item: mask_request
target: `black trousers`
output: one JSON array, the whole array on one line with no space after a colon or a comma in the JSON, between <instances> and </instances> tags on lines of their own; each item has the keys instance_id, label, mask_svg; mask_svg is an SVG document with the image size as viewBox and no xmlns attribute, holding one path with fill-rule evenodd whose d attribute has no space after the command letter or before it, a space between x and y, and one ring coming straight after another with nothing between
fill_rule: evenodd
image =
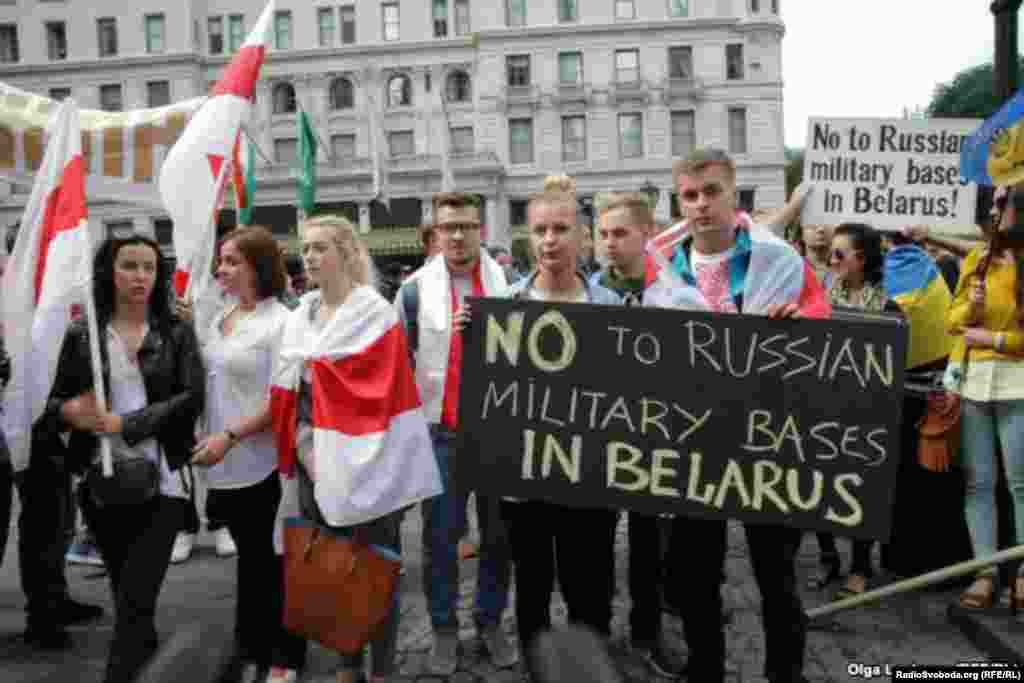
<instances>
[{"instance_id":1,"label":"black trousers","mask_svg":"<svg viewBox=\"0 0 1024 683\"><path fill-rule=\"evenodd\" d=\"M71 491L71 477L60 458L52 457L44 451L34 449L29 466L14 476L21 505L18 545L20 576L27 603L26 608L28 625L45 628L54 626L57 619L55 612L68 596L68 586L65 574L65 555L74 524L74 509Z\"/></svg>"},{"instance_id":2,"label":"black trousers","mask_svg":"<svg viewBox=\"0 0 1024 683\"><path fill-rule=\"evenodd\" d=\"M187 501L183 499L160 496L145 504L136 506L97 508L86 494L83 503L83 511L95 535L110 578L115 611L115 626L106 668L105 683L130 683L156 650L158 643L155 621L156 603L169 565L174 539L183 525Z\"/></svg>"},{"instance_id":3,"label":"black trousers","mask_svg":"<svg viewBox=\"0 0 1024 683\"><path fill-rule=\"evenodd\" d=\"M282 564L275 552L273 541L274 523L281 496L280 479L276 471L260 483L243 488L226 490L211 489L207 494L230 532L237 546L237 593L235 615L235 652L243 660L269 666L279 633L283 609Z\"/></svg>"},{"instance_id":4,"label":"black trousers","mask_svg":"<svg viewBox=\"0 0 1024 683\"><path fill-rule=\"evenodd\" d=\"M611 607L615 584L614 569L614 536L618 513L610 510L578 509L545 502L531 501L516 502L502 501L502 513L508 532L516 585L515 606L521 649L526 654L537 636L543 631L551 628L550 604L556 576L568 609L569 622L585 625L606 637L610 635Z\"/></svg>"},{"instance_id":5,"label":"black trousers","mask_svg":"<svg viewBox=\"0 0 1024 683\"><path fill-rule=\"evenodd\" d=\"M724 680L725 642L722 611L723 603L720 587L724 580L724 563L727 547L727 525L726 521L689 518L676 518L667 562L672 572L666 590L675 593L673 602L680 606L685 638L689 649L688 678L703 683L720 683ZM802 675L806 635L806 621L796 583L794 559L802 537L802 531L779 526L746 524L745 533L755 576L762 599L762 617L767 651L765 675L773 683L797 683L805 680Z\"/></svg>"},{"instance_id":6,"label":"black trousers","mask_svg":"<svg viewBox=\"0 0 1024 683\"><path fill-rule=\"evenodd\" d=\"M661 630L661 590L663 582L663 566L662 557L663 547L661 529L662 521L658 516L629 512L628 529L628 582L632 606L629 617L631 638L634 643L651 643L657 639Z\"/></svg>"}]
</instances>

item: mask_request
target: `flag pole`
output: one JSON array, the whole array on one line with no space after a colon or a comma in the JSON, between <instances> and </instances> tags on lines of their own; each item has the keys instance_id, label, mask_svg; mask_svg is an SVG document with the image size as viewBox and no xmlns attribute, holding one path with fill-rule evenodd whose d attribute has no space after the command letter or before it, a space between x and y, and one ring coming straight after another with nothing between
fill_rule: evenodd
<instances>
[{"instance_id":1,"label":"flag pole","mask_svg":"<svg viewBox=\"0 0 1024 683\"><path fill-rule=\"evenodd\" d=\"M108 404L101 357L100 340L92 274L86 284L85 301L91 361L95 398L98 411L102 414L108 412ZM113 476L113 461L110 441L107 435L99 435L101 471L103 476L108 478Z\"/></svg>"}]
</instances>

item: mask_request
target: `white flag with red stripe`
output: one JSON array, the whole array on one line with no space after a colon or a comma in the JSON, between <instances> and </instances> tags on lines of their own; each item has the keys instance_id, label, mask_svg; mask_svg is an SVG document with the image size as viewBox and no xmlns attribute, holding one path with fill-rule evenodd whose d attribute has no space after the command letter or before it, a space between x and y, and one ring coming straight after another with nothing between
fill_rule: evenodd
<instances>
[{"instance_id":1,"label":"white flag with red stripe","mask_svg":"<svg viewBox=\"0 0 1024 683\"><path fill-rule=\"evenodd\" d=\"M73 101L65 100L56 111L47 128L49 142L21 221L21 226L3 278L3 326L7 350L10 355L12 375L5 394L4 429L15 471L23 470L29 463L32 424L41 416L54 381L59 353L70 319L70 307L90 294L92 249L85 198L85 171L82 157L79 112Z\"/></svg>"},{"instance_id":2,"label":"white flag with red stripe","mask_svg":"<svg viewBox=\"0 0 1024 683\"><path fill-rule=\"evenodd\" d=\"M297 454L298 388L305 371L311 386L312 460L306 470L312 469L316 501L328 525L348 526L369 521L442 493L443 488L413 374L405 333L393 307L370 287L356 288L322 331L314 329L310 316L319 299L319 292L308 295L288 319L271 390L271 405L282 476L292 478Z\"/></svg>"},{"instance_id":3,"label":"white flag with red stripe","mask_svg":"<svg viewBox=\"0 0 1024 683\"><path fill-rule=\"evenodd\" d=\"M181 136L169 152L161 170L159 182L160 195L173 224L172 236L177 262L175 286L180 297L185 293L189 272L209 271L211 264L205 257L203 245L210 243L210 233L216 231L216 211L220 208L232 155L232 149L242 124L248 121L252 111L254 88L265 57L265 48L275 7L275 0L270 0L245 42L234 57L202 106L193 116Z\"/></svg>"}]
</instances>

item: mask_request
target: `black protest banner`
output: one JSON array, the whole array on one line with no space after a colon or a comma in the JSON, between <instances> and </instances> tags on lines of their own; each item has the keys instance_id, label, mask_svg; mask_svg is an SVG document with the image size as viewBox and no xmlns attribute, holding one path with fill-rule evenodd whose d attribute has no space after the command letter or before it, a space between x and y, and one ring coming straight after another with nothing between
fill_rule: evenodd
<instances>
[{"instance_id":1,"label":"black protest banner","mask_svg":"<svg viewBox=\"0 0 1024 683\"><path fill-rule=\"evenodd\" d=\"M558 304L482 298L469 300L474 314L464 337L459 410L461 446L456 468L457 486L483 492L576 505L775 523L862 538L888 539L899 452L906 327L896 322L790 320L774 321L761 317L577 304Z\"/></svg>"}]
</instances>

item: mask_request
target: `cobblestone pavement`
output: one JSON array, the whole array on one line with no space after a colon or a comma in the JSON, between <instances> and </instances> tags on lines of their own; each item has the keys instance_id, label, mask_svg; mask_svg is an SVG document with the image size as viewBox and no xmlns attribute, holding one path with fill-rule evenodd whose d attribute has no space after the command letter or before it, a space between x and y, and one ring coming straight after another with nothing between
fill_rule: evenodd
<instances>
[{"instance_id":1,"label":"cobblestone pavement","mask_svg":"<svg viewBox=\"0 0 1024 683\"><path fill-rule=\"evenodd\" d=\"M946 619L946 608L957 592L948 590L891 598L878 605L847 612L809 633L805 671L814 683L863 680L864 676L850 675L850 665L945 664L983 657ZM0 680L4 683L99 681L111 631L109 584L103 572L91 567L68 567L73 596L105 605L109 615L97 623L72 629L76 647L64 653L41 653L25 647L20 638L24 617L13 537L0 572ZM203 534L200 548L188 562L171 567L159 605L158 626L165 635L198 624L218 626L229 633L233 616L234 561L215 557L211 538ZM731 524L726 584L723 588L729 618L727 638L731 682L760 683L765 649L759 616L759 599L740 524ZM407 681L437 682L445 679L421 675L431 636L421 589L419 515L413 512L403 524L403 545L408 568L403 580L399 655L402 674ZM460 616L463 655L460 670L450 678L451 683L507 683L523 680L519 671L494 671L483 655L472 625L471 600L475 583L475 560L462 562ZM625 521L619 527L617 546L619 591L615 599L612 653L628 682L658 681L627 648L629 599L626 593ZM336 656L313 647L305 680L314 683L332 682ZM817 546L809 533L797 561L801 586L817 567ZM666 614L665 630L681 658L686 656L679 621ZM824 594L805 590L805 606L809 608L824 602ZM565 606L557 596L554 608L556 623L565 623ZM510 634L516 632L511 609L507 610L504 625ZM849 563L848 546L840 541L840 547ZM208 643L207 648L223 647L225 643Z\"/></svg>"}]
</instances>

